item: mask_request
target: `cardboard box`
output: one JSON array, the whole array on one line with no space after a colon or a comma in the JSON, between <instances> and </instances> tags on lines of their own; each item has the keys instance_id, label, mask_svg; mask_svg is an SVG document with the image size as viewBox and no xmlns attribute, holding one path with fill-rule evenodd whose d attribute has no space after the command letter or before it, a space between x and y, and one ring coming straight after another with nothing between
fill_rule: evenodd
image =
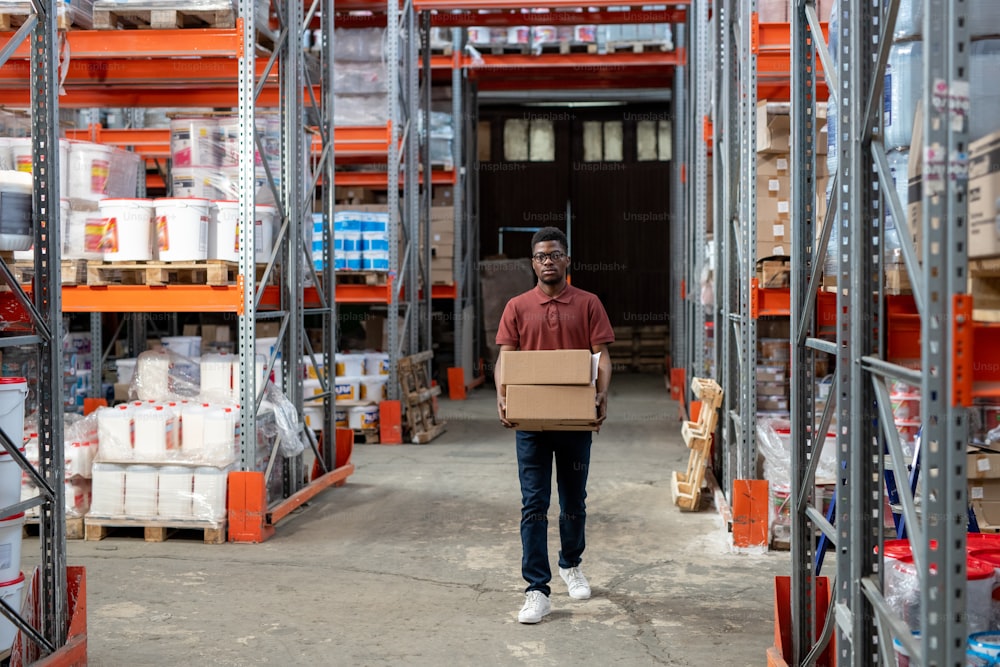
<instances>
[{"instance_id":1,"label":"cardboard box","mask_svg":"<svg viewBox=\"0 0 1000 667\"><path fill-rule=\"evenodd\" d=\"M968 254L969 258L1000 255L1000 231L997 224L1000 194L1000 130L970 144L970 157L968 192L968 217L969 223Z\"/></svg>"},{"instance_id":2,"label":"cardboard box","mask_svg":"<svg viewBox=\"0 0 1000 667\"><path fill-rule=\"evenodd\" d=\"M758 398L787 398L789 394L789 386L787 381L765 382L758 381L756 385L756 390Z\"/></svg>"},{"instance_id":3,"label":"cardboard box","mask_svg":"<svg viewBox=\"0 0 1000 667\"><path fill-rule=\"evenodd\" d=\"M512 384L506 386L506 418L516 424L520 430L593 430L589 423L596 419L596 388L591 385L522 385Z\"/></svg>"},{"instance_id":4,"label":"cardboard box","mask_svg":"<svg viewBox=\"0 0 1000 667\"><path fill-rule=\"evenodd\" d=\"M980 527L987 526L1000 527L1000 453L996 453L981 451L976 451L967 455L968 498Z\"/></svg>"},{"instance_id":5,"label":"cardboard box","mask_svg":"<svg viewBox=\"0 0 1000 667\"><path fill-rule=\"evenodd\" d=\"M593 378L592 365L592 353L588 350L554 350L550 351L505 351L501 353L501 384L510 385L589 385Z\"/></svg>"},{"instance_id":6,"label":"cardboard box","mask_svg":"<svg viewBox=\"0 0 1000 667\"><path fill-rule=\"evenodd\" d=\"M762 365L757 367L755 376L758 383L788 383L788 369L786 365L775 363L770 363L765 366Z\"/></svg>"},{"instance_id":7,"label":"cardboard box","mask_svg":"<svg viewBox=\"0 0 1000 667\"><path fill-rule=\"evenodd\" d=\"M767 113L767 100L760 100L757 106L757 122L757 153L788 153L790 136L790 115L784 114Z\"/></svg>"},{"instance_id":8,"label":"cardboard box","mask_svg":"<svg viewBox=\"0 0 1000 667\"><path fill-rule=\"evenodd\" d=\"M453 189L451 186L433 186L432 193L432 206L435 207L452 206L454 202Z\"/></svg>"},{"instance_id":9,"label":"cardboard box","mask_svg":"<svg viewBox=\"0 0 1000 667\"><path fill-rule=\"evenodd\" d=\"M790 179L790 171L791 163L790 156L786 153L780 154L758 154L757 158L756 171L758 177L781 177L786 179ZM790 181L788 188L790 189Z\"/></svg>"},{"instance_id":10,"label":"cardboard box","mask_svg":"<svg viewBox=\"0 0 1000 667\"><path fill-rule=\"evenodd\" d=\"M454 207L450 205L444 206L436 205L432 205L430 212L431 225L432 229L446 223L448 229L453 229L454 225Z\"/></svg>"},{"instance_id":11,"label":"cardboard box","mask_svg":"<svg viewBox=\"0 0 1000 667\"><path fill-rule=\"evenodd\" d=\"M915 149L910 151L907 170L908 190L908 203L906 204L907 220L912 239L914 243L916 256L919 262L922 257L922 227L923 223L922 204L922 150ZM922 135L922 105L919 101L915 115L911 146L918 147L923 146Z\"/></svg>"},{"instance_id":12,"label":"cardboard box","mask_svg":"<svg viewBox=\"0 0 1000 667\"><path fill-rule=\"evenodd\" d=\"M445 269L441 268L434 268L432 267L430 276L431 284L436 285L450 285L454 284L454 276L452 268Z\"/></svg>"},{"instance_id":13,"label":"cardboard box","mask_svg":"<svg viewBox=\"0 0 1000 667\"><path fill-rule=\"evenodd\" d=\"M790 265L788 261L784 259L763 259L758 261L757 268L757 274L760 287L767 288L782 288L790 286Z\"/></svg>"}]
</instances>

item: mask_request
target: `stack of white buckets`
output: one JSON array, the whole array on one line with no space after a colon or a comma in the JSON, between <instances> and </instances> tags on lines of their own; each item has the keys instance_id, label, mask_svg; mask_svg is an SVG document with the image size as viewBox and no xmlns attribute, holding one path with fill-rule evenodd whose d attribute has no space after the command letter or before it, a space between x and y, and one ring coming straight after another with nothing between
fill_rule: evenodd
<instances>
[{"instance_id":1,"label":"stack of white buckets","mask_svg":"<svg viewBox=\"0 0 1000 667\"><path fill-rule=\"evenodd\" d=\"M20 611L25 578L20 569L21 558L22 527L26 518L23 512L0 519L0 598L14 609ZM0 377L0 429L24 452L23 442L25 398L27 394L27 380L22 377ZM6 449L0 445L0 509L14 505L20 501L22 469ZM16 633L16 628L6 617L0 616L0 653L11 649Z\"/></svg>"},{"instance_id":2,"label":"stack of white buckets","mask_svg":"<svg viewBox=\"0 0 1000 667\"><path fill-rule=\"evenodd\" d=\"M358 430L377 428L379 424L379 403L386 398L389 367L389 358L387 354L378 352L365 352L361 353L336 353L335 358L336 372L335 379L336 427ZM303 382L304 396L308 397L310 392L319 393L320 382L311 377Z\"/></svg>"}]
</instances>

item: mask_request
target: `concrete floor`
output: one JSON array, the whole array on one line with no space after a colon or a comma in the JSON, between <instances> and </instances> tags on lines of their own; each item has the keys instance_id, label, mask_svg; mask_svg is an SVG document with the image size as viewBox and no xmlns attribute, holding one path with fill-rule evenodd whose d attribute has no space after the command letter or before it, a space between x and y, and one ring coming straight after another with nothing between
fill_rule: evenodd
<instances>
[{"instance_id":1,"label":"concrete floor","mask_svg":"<svg viewBox=\"0 0 1000 667\"><path fill-rule=\"evenodd\" d=\"M557 574L553 583L553 613L537 626L524 626L515 621L525 586L520 577L519 499L513 434L498 424L493 387L479 388L464 402L441 401L439 416L448 421L448 432L426 446L356 445L353 459L358 469L345 486L330 490L281 524L274 539L259 545L207 545L186 538L148 544L136 537L112 537L100 542L70 541L67 562L86 567L88 583L89 656L93 666L196 665L761 665L773 640L773 576L789 573L788 553L733 554L718 512L682 513L672 505L669 478L686 465L687 452L679 435L676 404L669 400L661 375L618 375L613 379L608 422L594 441L588 500L588 548L582 565L595 591L590 601L572 601ZM555 559L557 503L553 500L549 555ZM37 557L37 539L25 540L26 566Z\"/></svg>"}]
</instances>

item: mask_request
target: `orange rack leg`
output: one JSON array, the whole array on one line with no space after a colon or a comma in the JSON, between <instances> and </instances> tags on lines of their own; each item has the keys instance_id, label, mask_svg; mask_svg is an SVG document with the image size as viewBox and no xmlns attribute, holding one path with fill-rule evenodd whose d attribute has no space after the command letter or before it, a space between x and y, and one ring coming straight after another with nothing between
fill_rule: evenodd
<instances>
[{"instance_id":1,"label":"orange rack leg","mask_svg":"<svg viewBox=\"0 0 1000 667\"><path fill-rule=\"evenodd\" d=\"M228 495L229 541L243 543L260 543L271 537L274 532L273 526L267 525L267 502L264 473L255 471L231 472L228 477Z\"/></svg>"}]
</instances>

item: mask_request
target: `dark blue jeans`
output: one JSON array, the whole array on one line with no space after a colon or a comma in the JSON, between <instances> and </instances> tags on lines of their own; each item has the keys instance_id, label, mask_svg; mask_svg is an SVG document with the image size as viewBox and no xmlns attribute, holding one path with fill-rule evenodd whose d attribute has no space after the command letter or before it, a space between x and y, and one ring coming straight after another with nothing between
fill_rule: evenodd
<instances>
[{"instance_id":1,"label":"dark blue jeans","mask_svg":"<svg viewBox=\"0 0 1000 667\"><path fill-rule=\"evenodd\" d=\"M516 431L518 467L522 497L522 513L520 527L523 553L522 562L522 576L528 584L526 591L539 590L549 596L551 575L547 545L548 513L551 495L553 458L555 462L560 507L559 524L560 541L559 566L565 569L578 566L585 548L586 490L590 459L592 432L552 431L538 432Z\"/></svg>"}]
</instances>

